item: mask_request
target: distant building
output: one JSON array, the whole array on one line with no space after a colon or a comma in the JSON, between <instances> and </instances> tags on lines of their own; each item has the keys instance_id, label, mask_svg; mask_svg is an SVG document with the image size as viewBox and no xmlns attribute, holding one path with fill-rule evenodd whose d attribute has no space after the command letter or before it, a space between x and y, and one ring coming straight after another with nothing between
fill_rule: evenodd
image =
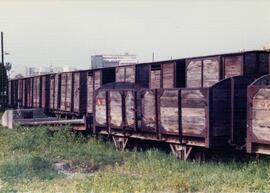
<instances>
[{"instance_id":1,"label":"distant building","mask_svg":"<svg viewBox=\"0 0 270 193\"><path fill-rule=\"evenodd\" d=\"M110 67L124 65L129 65L138 63L138 61L136 55L131 55L127 53L123 55L95 55L91 56L91 67L94 68Z\"/></svg>"},{"instance_id":2,"label":"distant building","mask_svg":"<svg viewBox=\"0 0 270 193\"><path fill-rule=\"evenodd\" d=\"M28 77L37 75L38 73L37 74L38 69L34 67L26 67L25 70L25 76Z\"/></svg>"},{"instance_id":3,"label":"distant building","mask_svg":"<svg viewBox=\"0 0 270 193\"><path fill-rule=\"evenodd\" d=\"M71 67L67 66L61 67L55 67L49 66L51 67L41 67L37 68L33 67L26 67L25 70L25 77L29 77L32 76L48 74L53 73L58 73L72 71L76 70L76 68Z\"/></svg>"},{"instance_id":4,"label":"distant building","mask_svg":"<svg viewBox=\"0 0 270 193\"><path fill-rule=\"evenodd\" d=\"M63 68L62 66L62 72L76 71L77 69L73 67L68 66L64 66Z\"/></svg>"}]
</instances>

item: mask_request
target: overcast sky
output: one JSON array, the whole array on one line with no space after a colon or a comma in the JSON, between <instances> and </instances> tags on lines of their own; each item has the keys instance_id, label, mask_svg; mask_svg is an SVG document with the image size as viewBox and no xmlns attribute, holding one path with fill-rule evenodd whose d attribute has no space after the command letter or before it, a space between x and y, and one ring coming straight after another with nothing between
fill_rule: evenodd
<instances>
[{"instance_id":1,"label":"overcast sky","mask_svg":"<svg viewBox=\"0 0 270 193\"><path fill-rule=\"evenodd\" d=\"M155 60L160 60L193 56L213 54L243 50L259 49L264 45L270 42L270 1L266 0L247 1L227 0L220 1L208 0L187 1L159 0L129 0L121 1L117 0L61 1L48 1L0 0L0 31L4 31L5 49L12 55L6 56L6 61L12 62L15 71L24 73L25 66L32 66L36 67L53 65L54 66L72 66L78 69L89 68L91 55L100 54L122 54L126 52L137 55L140 62L151 61L153 51L155 55Z\"/></svg>"}]
</instances>

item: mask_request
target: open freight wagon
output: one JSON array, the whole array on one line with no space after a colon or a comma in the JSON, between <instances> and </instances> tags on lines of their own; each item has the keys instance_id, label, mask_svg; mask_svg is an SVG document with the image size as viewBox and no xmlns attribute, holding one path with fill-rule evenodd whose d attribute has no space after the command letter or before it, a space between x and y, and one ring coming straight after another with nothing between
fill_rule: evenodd
<instances>
[{"instance_id":1,"label":"open freight wagon","mask_svg":"<svg viewBox=\"0 0 270 193\"><path fill-rule=\"evenodd\" d=\"M260 78L254 81L248 88L248 120L247 141L247 152L249 153L266 154L270 155L270 75L265 75Z\"/></svg>"},{"instance_id":2,"label":"open freight wagon","mask_svg":"<svg viewBox=\"0 0 270 193\"><path fill-rule=\"evenodd\" d=\"M183 159L187 158L193 147L201 147L209 149L221 149L232 145L241 147L245 144L246 120L246 109L247 99L246 95L247 87L253 80L252 78L243 76L237 76L222 80L210 87L204 88L200 87L196 88L154 89L143 89L136 85L128 86L118 84L105 85L98 90L95 95L94 132L102 134L109 134L113 136L115 144L117 148L124 148L129 138L133 138L149 140L160 141L169 143L174 153Z\"/></svg>"}]
</instances>

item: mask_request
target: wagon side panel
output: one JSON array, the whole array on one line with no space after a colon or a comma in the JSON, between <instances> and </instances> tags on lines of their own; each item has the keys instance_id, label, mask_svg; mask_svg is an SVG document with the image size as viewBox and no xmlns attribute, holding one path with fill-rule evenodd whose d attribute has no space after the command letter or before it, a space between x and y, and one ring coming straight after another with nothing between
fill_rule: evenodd
<instances>
[{"instance_id":1,"label":"wagon side panel","mask_svg":"<svg viewBox=\"0 0 270 193\"><path fill-rule=\"evenodd\" d=\"M202 61L200 60L195 59L193 60L188 60L186 61L187 65L186 72L186 84L188 88L201 87L202 85Z\"/></svg>"},{"instance_id":2,"label":"wagon side panel","mask_svg":"<svg viewBox=\"0 0 270 193\"><path fill-rule=\"evenodd\" d=\"M160 119L159 124L160 124L159 128L161 133L168 134L178 135L179 133L179 117L180 119L179 110L179 90L176 89L172 90L168 90L164 89L160 94L159 101L159 105Z\"/></svg>"}]
</instances>

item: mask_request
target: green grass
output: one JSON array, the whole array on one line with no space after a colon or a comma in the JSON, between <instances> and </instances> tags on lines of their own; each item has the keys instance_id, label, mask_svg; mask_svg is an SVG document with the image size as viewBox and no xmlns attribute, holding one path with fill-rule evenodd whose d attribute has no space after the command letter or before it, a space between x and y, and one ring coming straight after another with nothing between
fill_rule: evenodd
<instances>
[{"instance_id":1,"label":"green grass","mask_svg":"<svg viewBox=\"0 0 270 193\"><path fill-rule=\"evenodd\" d=\"M113 145L96 139L78 134L70 133L64 128L53 133L49 132L48 128L18 128L12 130L0 127L0 192L118 192L209 192L270 192L270 163L266 158L258 163L252 160L237 162L232 160L228 161L209 161L200 163L195 161L181 161L168 154L154 149L142 152L134 151L129 151L121 152L115 151ZM54 170L53 164L62 161L69 163L71 170L80 174L71 176L65 175Z\"/></svg>"}]
</instances>

